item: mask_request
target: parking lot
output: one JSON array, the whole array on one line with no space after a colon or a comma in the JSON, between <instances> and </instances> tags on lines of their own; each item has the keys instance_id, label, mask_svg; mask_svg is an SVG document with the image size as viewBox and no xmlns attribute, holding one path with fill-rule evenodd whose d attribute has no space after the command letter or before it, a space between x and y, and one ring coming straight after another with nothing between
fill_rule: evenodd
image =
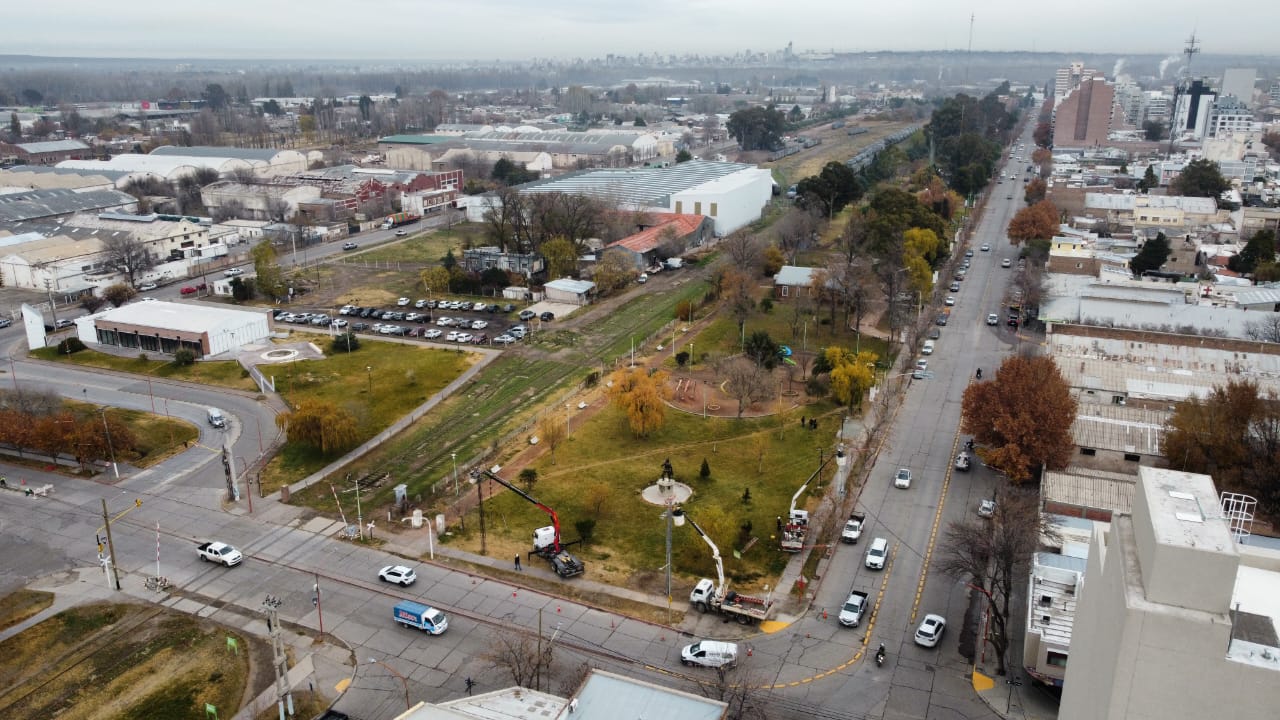
<instances>
[{"instance_id":1,"label":"parking lot","mask_svg":"<svg viewBox=\"0 0 1280 720\"><path fill-rule=\"evenodd\" d=\"M328 331L352 331L358 333L404 337L459 344L510 345L521 341L546 324L555 321L555 313L544 309L539 312L532 309L519 311L510 303L479 303L472 301L441 301L400 298L395 307L368 307L345 305L336 313L277 310L273 315L275 322L316 327Z\"/></svg>"}]
</instances>

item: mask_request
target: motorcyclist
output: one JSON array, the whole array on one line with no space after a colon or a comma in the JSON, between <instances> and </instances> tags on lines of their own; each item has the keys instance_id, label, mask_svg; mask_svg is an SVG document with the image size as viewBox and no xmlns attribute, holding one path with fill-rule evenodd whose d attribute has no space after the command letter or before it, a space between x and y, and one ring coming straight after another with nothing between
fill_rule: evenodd
<instances>
[{"instance_id":1,"label":"motorcyclist","mask_svg":"<svg viewBox=\"0 0 1280 720\"><path fill-rule=\"evenodd\" d=\"M876 660L877 664L881 664L885 657L886 652L884 644L881 642L876 653Z\"/></svg>"}]
</instances>

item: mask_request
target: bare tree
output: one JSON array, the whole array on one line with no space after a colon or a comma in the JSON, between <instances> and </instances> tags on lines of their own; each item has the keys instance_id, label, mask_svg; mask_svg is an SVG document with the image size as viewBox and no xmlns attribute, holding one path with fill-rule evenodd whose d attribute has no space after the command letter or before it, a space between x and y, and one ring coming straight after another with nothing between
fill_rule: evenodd
<instances>
[{"instance_id":1,"label":"bare tree","mask_svg":"<svg viewBox=\"0 0 1280 720\"><path fill-rule=\"evenodd\" d=\"M745 671L734 673L731 668L722 667L714 668L712 680L698 682L699 689L704 696L728 704L725 716L726 720L766 720L760 689L768 685L764 682Z\"/></svg>"},{"instance_id":2,"label":"bare tree","mask_svg":"<svg viewBox=\"0 0 1280 720\"><path fill-rule=\"evenodd\" d=\"M551 643L537 636L508 627L504 632L494 633L490 648L480 656L494 668L505 670L510 674L513 684L520 687L541 691L544 679L549 683L553 656Z\"/></svg>"},{"instance_id":3,"label":"bare tree","mask_svg":"<svg viewBox=\"0 0 1280 720\"><path fill-rule=\"evenodd\" d=\"M153 260L144 243L130 233L113 233L102 237L103 253L108 261L113 267L127 276L130 285L134 284L135 278L138 272L152 267Z\"/></svg>"},{"instance_id":4,"label":"bare tree","mask_svg":"<svg viewBox=\"0 0 1280 720\"><path fill-rule=\"evenodd\" d=\"M797 207L788 212L774 227L777 233L778 245L783 252L788 262L794 264L796 260L797 253L805 249L816 239L820 221L816 213Z\"/></svg>"},{"instance_id":5,"label":"bare tree","mask_svg":"<svg viewBox=\"0 0 1280 720\"><path fill-rule=\"evenodd\" d=\"M556 414L548 414L538 423L538 429L541 439L550 450L552 464L555 464L555 452L558 446L567 438L567 427Z\"/></svg>"},{"instance_id":6,"label":"bare tree","mask_svg":"<svg viewBox=\"0 0 1280 720\"><path fill-rule=\"evenodd\" d=\"M774 396L777 390L769 371L765 369L743 356L734 356L719 365L718 374L725 379L725 391L738 402L737 417L741 418L746 405L766 400Z\"/></svg>"},{"instance_id":7,"label":"bare tree","mask_svg":"<svg viewBox=\"0 0 1280 720\"><path fill-rule=\"evenodd\" d=\"M1280 343L1280 313L1268 312L1255 319L1250 320L1246 323L1245 330L1246 336L1251 340L1274 343Z\"/></svg>"},{"instance_id":8,"label":"bare tree","mask_svg":"<svg viewBox=\"0 0 1280 720\"><path fill-rule=\"evenodd\" d=\"M997 505L992 518L950 523L947 528L945 549L939 561L939 570L959 580L970 582L989 597L991 626L989 640L993 644L999 666L998 673L1002 675L1006 672L1006 654L1009 642L1008 625L1014 590L1026 583L1026 568L1041 539L1052 540L1058 537L1056 528L1040 510L1036 493L1024 491L1006 491L997 498Z\"/></svg>"},{"instance_id":9,"label":"bare tree","mask_svg":"<svg viewBox=\"0 0 1280 720\"><path fill-rule=\"evenodd\" d=\"M735 268L751 276L757 274L762 263L763 257L763 247L759 240L746 229L742 229L730 234L718 244Z\"/></svg>"},{"instance_id":10,"label":"bare tree","mask_svg":"<svg viewBox=\"0 0 1280 720\"><path fill-rule=\"evenodd\" d=\"M734 266L725 270L721 279L721 295L728 304L738 326L740 336L745 338L745 323L755 306L753 276L739 266Z\"/></svg>"}]
</instances>

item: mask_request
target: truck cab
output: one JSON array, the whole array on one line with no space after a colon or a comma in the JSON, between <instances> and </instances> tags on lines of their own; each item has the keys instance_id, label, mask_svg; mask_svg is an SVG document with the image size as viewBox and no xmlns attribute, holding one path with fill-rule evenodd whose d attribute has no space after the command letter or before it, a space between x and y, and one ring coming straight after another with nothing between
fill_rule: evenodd
<instances>
[{"instance_id":1,"label":"truck cab","mask_svg":"<svg viewBox=\"0 0 1280 720\"><path fill-rule=\"evenodd\" d=\"M865 519L865 514L854 512L846 522L841 534L841 540L846 543L852 544L856 544L860 537Z\"/></svg>"}]
</instances>

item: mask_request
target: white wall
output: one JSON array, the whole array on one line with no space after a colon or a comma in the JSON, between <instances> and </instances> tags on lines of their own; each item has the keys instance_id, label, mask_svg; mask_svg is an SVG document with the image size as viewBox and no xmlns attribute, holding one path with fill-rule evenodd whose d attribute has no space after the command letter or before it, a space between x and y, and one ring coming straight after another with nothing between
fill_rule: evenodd
<instances>
[{"instance_id":1,"label":"white wall","mask_svg":"<svg viewBox=\"0 0 1280 720\"><path fill-rule=\"evenodd\" d=\"M740 173L672 195L667 209L672 212L700 214L714 219L716 236L724 236L759 219L763 210L771 199L773 182L770 173L765 170L753 170ZM712 204L716 204L715 215L712 215Z\"/></svg>"}]
</instances>

